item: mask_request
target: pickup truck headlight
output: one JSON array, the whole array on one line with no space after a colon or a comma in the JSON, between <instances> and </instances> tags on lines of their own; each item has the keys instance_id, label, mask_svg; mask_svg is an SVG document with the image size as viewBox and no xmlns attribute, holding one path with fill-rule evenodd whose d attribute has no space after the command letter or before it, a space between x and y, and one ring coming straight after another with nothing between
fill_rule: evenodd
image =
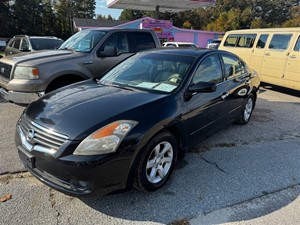
<instances>
[{"instance_id":1,"label":"pickup truck headlight","mask_svg":"<svg viewBox=\"0 0 300 225\"><path fill-rule=\"evenodd\" d=\"M14 73L14 78L17 79L38 79L39 77L39 70L37 68L33 67L27 67L21 66L17 66Z\"/></svg>"},{"instance_id":2,"label":"pickup truck headlight","mask_svg":"<svg viewBox=\"0 0 300 225\"><path fill-rule=\"evenodd\" d=\"M117 148L122 141L132 128L136 126L139 122L128 120L120 120L109 124L99 129L90 135L81 142L75 150L73 154L76 155L97 155L115 152Z\"/></svg>"}]
</instances>

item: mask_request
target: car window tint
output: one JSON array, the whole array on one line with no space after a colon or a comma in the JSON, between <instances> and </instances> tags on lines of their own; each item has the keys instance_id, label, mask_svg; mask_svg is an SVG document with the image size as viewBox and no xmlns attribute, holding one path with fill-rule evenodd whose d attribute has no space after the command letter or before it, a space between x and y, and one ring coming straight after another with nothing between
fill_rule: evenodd
<instances>
[{"instance_id":1,"label":"car window tint","mask_svg":"<svg viewBox=\"0 0 300 225\"><path fill-rule=\"evenodd\" d=\"M287 49L292 36L292 34L274 34L270 43L269 48L269 49L280 50L285 50Z\"/></svg>"},{"instance_id":2,"label":"car window tint","mask_svg":"<svg viewBox=\"0 0 300 225\"><path fill-rule=\"evenodd\" d=\"M300 51L300 36L299 36L296 44L294 48L294 51Z\"/></svg>"},{"instance_id":3,"label":"car window tint","mask_svg":"<svg viewBox=\"0 0 300 225\"><path fill-rule=\"evenodd\" d=\"M228 79L236 77L242 75L246 73L246 68L245 63L238 58L233 56L226 55L222 55L222 59L224 64L225 70L225 75L227 78Z\"/></svg>"},{"instance_id":4,"label":"car window tint","mask_svg":"<svg viewBox=\"0 0 300 225\"><path fill-rule=\"evenodd\" d=\"M129 47L128 40L126 33L122 32L116 32L118 33L114 33L108 37L102 45L101 44L100 50L103 51L105 47L115 47L117 51L117 54L126 53L130 52L129 51Z\"/></svg>"},{"instance_id":5,"label":"car window tint","mask_svg":"<svg viewBox=\"0 0 300 225\"><path fill-rule=\"evenodd\" d=\"M153 38L151 34L147 32L131 32L129 33L133 44L134 44L133 48L137 50L135 51L141 51L143 50L155 48L155 46L156 46Z\"/></svg>"},{"instance_id":6,"label":"car window tint","mask_svg":"<svg viewBox=\"0 0 300 225\"><path fill-rule=\"evenodd\" d=\"M13 48L18 49L20 48L20 45L21 39L18 38L14 41Z\"/></svg>"},{"instance_id":7,"label":"car window tint","mask_svg":"<svg viewBox=\"0 0 300 225\"><path fill-rule=\"evenodd\" d=\"M256 48L261 48L261 49L265 48L266 42L268 38L269 35L267 34L262 34L262 36L261 34L257 43Z\"/></svg>"},{"instance_id":8,"label":"car window tint","mask_svg":"<svg viewBox=\"0 0 300 225\"><path fill-rule=\"evenodd\" d=\"M222 82L222 70L220 61L218 55L214 54L207 57L202 61L196 71L192 82L195 84L199 82L210 82L217 83Z\"/></svg>"}]
</instances>

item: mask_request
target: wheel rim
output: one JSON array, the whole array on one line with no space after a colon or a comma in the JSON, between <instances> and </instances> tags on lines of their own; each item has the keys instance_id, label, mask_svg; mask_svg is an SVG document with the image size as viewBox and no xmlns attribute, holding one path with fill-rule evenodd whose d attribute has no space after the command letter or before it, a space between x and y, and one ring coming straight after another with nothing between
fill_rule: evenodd
<instances>
[{"instance_id":1,"label":"wheel rim","mask_svg":"<svg viewBox=\"0 0 300 225\"><path fill-rule=\"evenodd\" d=\"M251 115L253 108L253 99L251 98L250 97L247 101L246 106L245 104L244 115L244 120L247 121L248 121Z\"/></svg>"},{"instance_id":2,"label":"wheel rim","mask_svg":"<svg viewBox=\"0 0 300 225\"><path fill-rule=\"evenodd\" d=\"M165 178L170 170L173 160L173 148L172 146L169 142L165 141L160 143L153 149L148 158L146 166L146 175L149 182L154 184L159 182Z\"/></svg>"}]
</instances>

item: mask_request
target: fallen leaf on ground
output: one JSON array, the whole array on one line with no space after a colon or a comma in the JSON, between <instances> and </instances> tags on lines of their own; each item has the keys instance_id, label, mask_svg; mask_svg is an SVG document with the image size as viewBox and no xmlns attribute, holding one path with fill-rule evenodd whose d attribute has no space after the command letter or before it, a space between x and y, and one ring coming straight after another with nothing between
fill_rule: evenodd
<instances>
[{"instance_id":1,"label":"fallen leaf on ground","mask_svg":"<svg viewBox=\"0 0 300 225\"><path fill-rule=\"evenodd\" d=\"M6 202L6 201L11 199L12 197L12 195L10 194L6 194L0 197L0 202Z\"/></svg>"}]
</instances>

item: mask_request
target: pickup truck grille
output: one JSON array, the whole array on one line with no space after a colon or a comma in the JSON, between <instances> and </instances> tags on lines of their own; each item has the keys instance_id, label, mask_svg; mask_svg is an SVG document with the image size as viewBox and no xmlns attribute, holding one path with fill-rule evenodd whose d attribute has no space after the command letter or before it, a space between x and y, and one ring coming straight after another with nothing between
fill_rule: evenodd
<instances>
[{"instance_id":1,"label":"pickup truck grille","mask_svg":"<svg viewBox=\"0 0 300 225\"><path fill-rule=\"evenodd\" d=\"M55 152L68 140L68 136L60 134L52 130L51 130L39 125L32 121L30 121L24 116L21 121L20 124L20 128L26 139L32 146L36 146L33 149L37 147L40 149L44 149L45 152Z\"/></svg>"},{"instance_id":2,"label":"pickup truck grille","mask_svg":"<svg viewBox=\"0 0 300 225\"><path fill-rule=\"evenodd\" d=\"M6 78L6 79L10 79L11 69L12 71L12 66L10 65L8 65L4 63L0 62L0 76Z\"/></svg>"}]
</instances>

